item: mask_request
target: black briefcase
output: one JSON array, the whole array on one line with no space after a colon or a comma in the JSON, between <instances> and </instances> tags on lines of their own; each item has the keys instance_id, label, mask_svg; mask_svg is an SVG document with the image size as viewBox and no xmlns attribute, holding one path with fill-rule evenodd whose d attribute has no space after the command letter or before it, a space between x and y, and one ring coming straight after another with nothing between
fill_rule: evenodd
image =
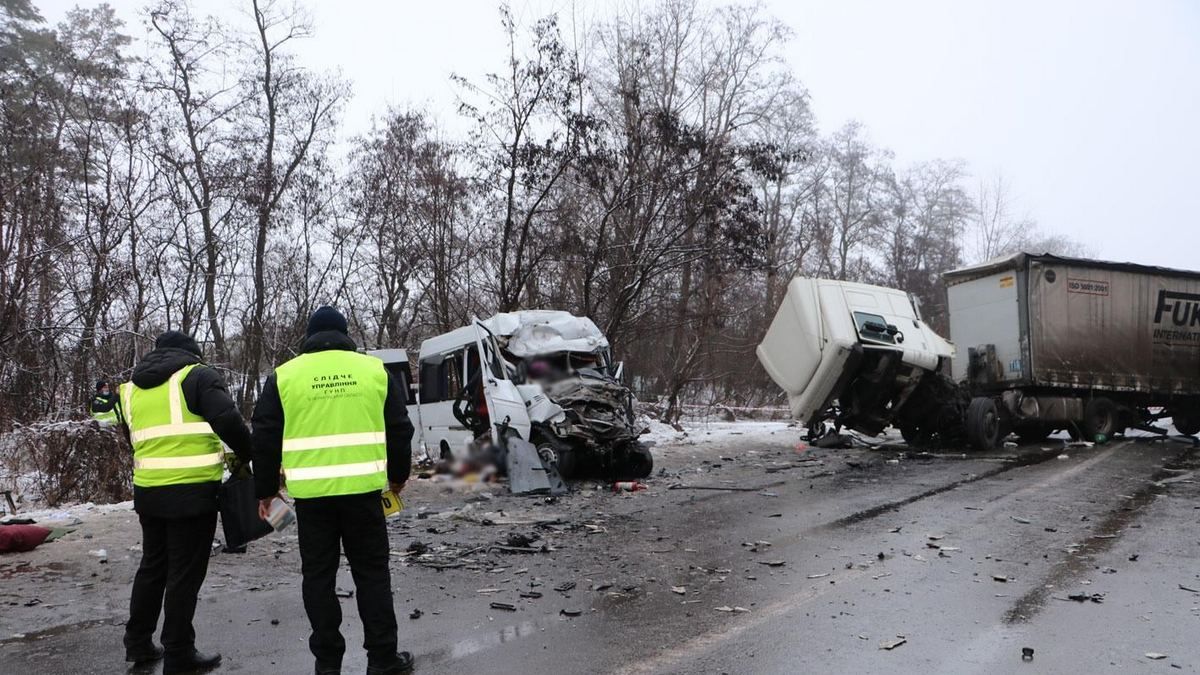
<instances>
[{"instance_id":1,"label":"black briefcase","mask_svg":"<svg viewBox=\"0 0 1200 675\"><path fill-rule=\"evenodd\" d=\"M219 505L222 524L225 537L225 552L244 552L245 547L249 542L271 533L273 529L270 524L259 518L253 477L247 472L236 472L220 486L219 497Z\"/></svg>"}]
</instances>

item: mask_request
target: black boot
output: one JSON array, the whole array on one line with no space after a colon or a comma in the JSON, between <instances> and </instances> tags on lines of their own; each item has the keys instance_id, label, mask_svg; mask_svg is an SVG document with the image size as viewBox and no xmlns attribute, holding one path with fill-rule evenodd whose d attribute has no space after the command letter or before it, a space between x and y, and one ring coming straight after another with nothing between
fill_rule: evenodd
<instances>
[{"instance_id":1,"label":"black boot","mask_svg":"<svg viewBox=\"0 0 1200 675\"><path fill-rule=\"evenodd\" d=\"M402 675L411 672L413 668L414 662L413 656L408 652L399 652L394 657L394 659L383 664L374 664L368 663L367 671L367 675Z\"/></svg>"},{"instance_id":2,"label":"black boot","mask_svg":"<svg viewBox=\"0 0 1200 675\"><path fill-rule=\"evenodd\" d=\"M341 668L332 666L324 666L319 663L317 663L315 667L315 675L341 675Z\"/></svg>"},{"instance_id":3,"label":"black boot","mask_svg":"<svg viewBox=\"0 0 1200 675\"><path fill-rule=\"evenodd\" d=\"M220 665L221 661L221 654L203 654L193 649L189 652L177 655L173 654L167 654L164 661L163 675L180 675L208 671Z\"/></svg>"},{"instance_id":4,"label":"black boot","mask_svg":"<svg viewBox=\"0 0 1200 675\"><path fill-rule=\"evenodd\" d=\"M162 658L164 653L162 648L157 646L150 642L149 644L135 648L126 648L125 661L136 664L142 664L154 662Z\"/></svg>"}]
</instances>

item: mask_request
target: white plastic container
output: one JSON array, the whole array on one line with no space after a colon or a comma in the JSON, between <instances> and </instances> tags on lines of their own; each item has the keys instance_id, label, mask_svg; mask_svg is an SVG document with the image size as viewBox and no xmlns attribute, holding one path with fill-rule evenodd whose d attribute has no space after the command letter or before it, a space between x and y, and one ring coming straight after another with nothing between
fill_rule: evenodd
<instances>
[{"instance_id":1,"label":"white plastic container","mask_svg":"<svg viewBox=\"0 0 1200 675\"><path fill-rule=\"evenodd\" d=\"M268 513L267 521L276 532L281 532L289 526L295 521L295 513L293 507L281 498L276 497L273 501L270 509Z\"/></svg>"}]
</instances>

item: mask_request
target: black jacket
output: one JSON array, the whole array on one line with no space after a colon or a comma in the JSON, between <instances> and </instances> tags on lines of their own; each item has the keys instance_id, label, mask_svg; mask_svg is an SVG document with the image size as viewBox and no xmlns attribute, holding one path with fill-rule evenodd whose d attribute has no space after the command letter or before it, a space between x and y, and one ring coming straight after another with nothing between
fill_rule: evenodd
<instances>
[{"instance_id":1,"label":"black jacket","mask_svg":"<svg viewBox=\"0 0 1200 675\"><path fill-rule=\"evenodd\" d=\"M106 413L113 410L116 404L116 396L111 393L104 395L97 393L94 397L90 405L90 412L95 413Z\"/></svg>"},{"instance_id":2,"label":"black jacket","mask_svg":"<svg viewBox=\"0 0 1200 675\"><path fill-rule=\"evenodd\" d=\"M257 495L260 499L275 495L280 489L279 473L281 468L284 414L277 386L276 374L272 373L265 382L252 417L254 468ZM389 482L402 483L407 482L411 467L411 441L414 429L407 412L405 393L401 384L389 372L387 393L384 408L388 478ZM356 346L352 339L339 331L322 331L306 339L301 350L302 354L331 350L356 351Z\"/></svg>"},{"instance_id":3,"label":"black jacket","mask_svg":"<svg viewBox=\"0 0 1200 675\"><path fill-rule=\"evenodd\" d=\"M250 434L219 373L213 368L202 365L191 370L181 383L184 402L191 412L205 419L220 438L242 462L249 462L251 457ZM134 487L134 508L140 514L162 518L181 518L216 512L219 481L156 487ZM131 382L142 389L162 385L178 370L188 365L201 363L201 357L186 345L164 346L147 353L133 371ZM118 403L117 411L124 423L124 414Z\"/></svg>"}]
</instances>

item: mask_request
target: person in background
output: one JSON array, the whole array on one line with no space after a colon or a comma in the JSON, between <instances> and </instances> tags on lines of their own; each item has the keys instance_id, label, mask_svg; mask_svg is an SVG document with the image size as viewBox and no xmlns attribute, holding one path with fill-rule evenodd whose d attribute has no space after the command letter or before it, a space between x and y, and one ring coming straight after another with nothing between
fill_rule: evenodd
<instances>
[{"instance_id":1,"label":"person in background","mask_svg":"<svg viewBox=\"0 0 1200 675\"><path fill-rule=\"evenodd\" d=\"M411 461L410 444L414 429L408 417L404 389L377 358L357 353L344 316L332 307L321 307L311 316L300 355L279 366L266 381L252 417L256 493L260 500L260 516L266 519L273 500L278 497L281 464L289 495L295 500L302 571L302 598L312 630L309 641L318 675L339 674L346 643L340 631L342 615L335 584L342 548L351 568L368 659L367 675L389 675L409 672L414 664L411 653L397 651L397 628L391 588L388 537L380 492L389 486L398 495L409 477Z\"/></svg>"},{"instance_id":2,"label":"person in background","mask_svg":"<svg viewBox=\"0 0 1200 675\"><path fill-rule=\"evenodd\" d=\"M198 593L206 576L218 511L217 495L224 468L222 442L244 462L250 462L250 434L218 371L202 363L202 352L193 338L178 331L166 331L156 339L155 346L134 369L130 382L121 385L117 412L126 429L134 454L134 504L142 529L143 554L133 584L124 640L127 661L139 664L163 658L163 674L194 672L214 668L222 662L220 654L201 654L195 648L194 616ZM160 611L163 617L162 648L154 646L153 639Z\"/></svg>"},{"instance_id":3,"label":"person in background","mask_svg":"<svg viewBox=\"0 0 1200 675\"><path fill-rule=\"evenodd\" d=\"M95 387L95 394L90 404L90 412L92 417L98 421L107 424L116 424L118 420L115 408L117 399L111 390L108 382L104 380L98 380Z\"/></svg>"}]
</instances>

